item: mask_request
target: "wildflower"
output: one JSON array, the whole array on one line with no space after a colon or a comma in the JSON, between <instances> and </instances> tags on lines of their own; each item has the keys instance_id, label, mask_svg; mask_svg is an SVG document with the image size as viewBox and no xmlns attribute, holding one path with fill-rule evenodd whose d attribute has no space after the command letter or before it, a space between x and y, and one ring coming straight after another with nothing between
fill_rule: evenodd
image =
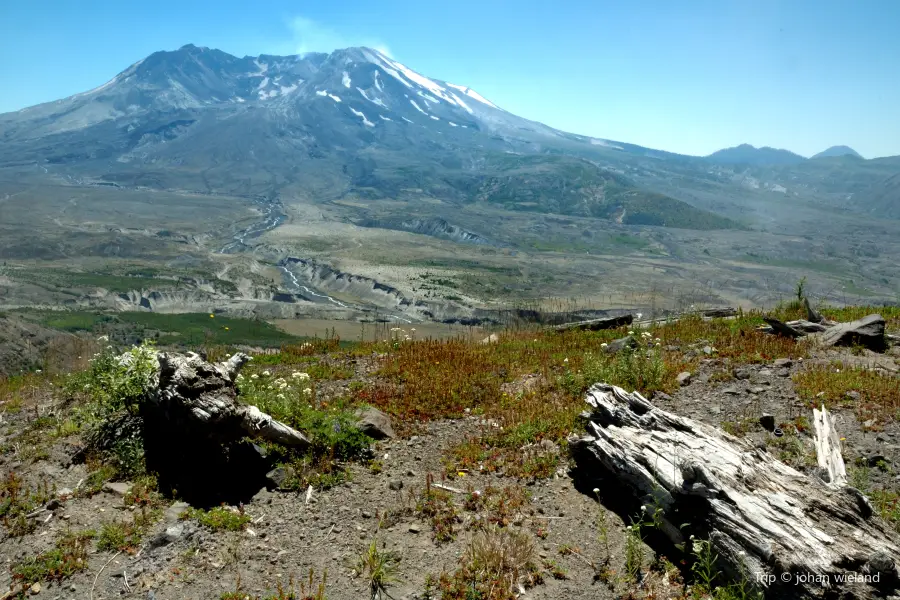
<instances>
[{"instance_id":1,"label":"wildflower","mask_svg":"<svg viewBox=\"0 0 900 600\"><path fill-rule=\"evenodd\" d=\"M262 374L264 376L270 376L270 374L271 374L269 370L264 370Z\"/></svg>"},{"instance_id":2,"label":"wildflower","mask_svg":"<svg viewBox=\"0 0 900 600\"><path fill-rule=\"evenodd\" d=\"M608 343L602 343L601 346L601 348L606 348L608 347Z\"/></svg>"},{"instance_id":3,"label":"wildflower","mask_svg":"<svg viewBox=\"0 0 900 600\"><path fill-rule=\"evenodd\" d=\"M36 373L38 373L38 374L42 372L42 370L40 369L36 369Z\"/></svg>"},{"instance_id":4,"label":"wildflower","mask_svg":"<svg viewBox=\"0 0 900 600\"><path fill-rule=\"evenodd\" d=\"M292 373L292 378L294 378L302 380L309 380L310 376L306 373L302 372L296 372Z\"/></svg>"},{"instance_id":5,"label":"wildflower","mask_svg":"<svg viewBox=\"0 0 900 600\"><path fill-rule=\"evenodd\" d=\"M628 335L634 335L635 332L633 330L629 330L631 331L628 331Z\"/></svg>"},{"instance_id":6,"label":"wildflower","mask_svg":"<svg viewBox=\"0 0 900 600\"><path fill-rule=\"evenodd\" d=\"M275 397L281 400L284 400L285 398L283 394L279 394Z\"/></svg>"},{"instance_id":7,"label":"wildflower","mask_svg":"<svg viewBox=\"0 0 900 600\"><path fill-rule=\"evenodd\" d=\"M460 477L462 477L466 476L466 473L462 471L458 471L457 475Z\"/></svg>"},{"instance_id":8,"label":"wildflower","mask_svg":"<svg viewBox=\"0 0 900 600\"><path fill-rule=\"evenodd\" d=\"M567 359L566 357L563 362L566 363L570 362L569 361L568 357Z\"/></svg>"},{"instance_id":9,"label":"wildflower","mask_svg":"<svg viewBox=\"0 0 900 600\"><path fill-rule=\"evenodd\" d=\"M312 393L312 389L308 387L304 389L303 392L307 394L311 394Z\"/></svg>"},{"instance_id":10,"label":"wildflower","mask_svg":"<svg viewBox=\"0 0 900 600\"><path fill-rule=\"evenodd\" d=\"M840 441L846 441L846 438L844 437L842 437L841 436Z\"/></svg>"},{"instance_id":11,"label":"wildflower","mask_svg":"<svg viewBox=\"0 0 900 600\"><path fill-rule=\"evenodd\" d=\"M415 332L416 330L415 328L411 328L410 330L411 332Z\"/></svg>"},{"instance_id":12,"label":"wildflower","mask_svg":"<svg viewBox=\"0 0 900 600\"><path fill-rule=\"evenodd\" d=\"M254 374L251 375L251 379L258 379L259 375L254 373Z\"/></svg>"},{"instance_id":13,"label":"wildflower","mask_svg":"<svg viewBox=\"0 0 900 600\"><path fill-rule=\"evenodd\" d=\"M209 318L214 318L214 314L209 314Z\"/></svg>"},{"instance_id":14,"label":"wildflower","mask_svg":"<svg viewBox=\"0 0 900 600\"><path fill-rule=\"evenodd\" d=\"M658 337L653 340L658 343L662 340Z\"/></svg>"},{"instance_id":15,"label":"wildflower","mask_svg":"<svg viewBox=\"0 0 900 600\"><path fill-rule=\"evenodd\" d=\"M97 338L97 340L101 342L107 342L109 341L109 337L106 335L104 335Z\"/></svg>"},{"instance_id":16,"label":"wildflower","mask_svg":"<svg viewBox=\"0 0 900 600\"><path fill-rule=\"evenodd\" d=\"M599 494L600 489L596 487L592 489L594 494Z\"/></svg>"},{"instance_id":17,"label":"wildflower","mask_svg":"<svg viewBox=\"0 0 900 600\"><path fill-rule=\"evenodd\" d=\"M227 332L229 329L229 327L225 326L224 328Z\"/></svg>"}]
</instances>

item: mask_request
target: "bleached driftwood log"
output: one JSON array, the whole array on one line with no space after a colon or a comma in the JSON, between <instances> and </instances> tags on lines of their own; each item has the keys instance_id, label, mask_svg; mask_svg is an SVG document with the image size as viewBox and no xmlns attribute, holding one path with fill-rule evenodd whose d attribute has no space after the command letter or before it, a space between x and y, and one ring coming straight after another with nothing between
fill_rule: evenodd
<instances>
[{"instance_id":1,"label":"bleached driftwood log","mask_svg":"<svg viewBox=\"0 0 900 600\"><path fill-rule=\"evenodd\" d=\"M834 421L823 405L821 410L813 408L816 453L819 467L827 474L828 482L835 485L845 485L847 482L845 466L841 452L840 439L834 427Z\"/></svg>"},{"instance_id":2,"label":"bleached driftwood log","mask_svg":"<svg viewBox=\"0 0 900 600\"><path fill-rule=\"evenodd\" d=\"M833 598L835 590L853 594L840 597L868 598L898 589L896 557L900 556L900 539L876 514L866 498L858 490L841 484L840 468L830 449L833 484L802 474L747 442L705 424L658 409L638 393L628 393L617 387L598 383L587 392L589 435L571 443L581 478L602 480L607 485L629 488L648 512L659 510L662 531L677 545L689 534L710 540L724 571L733 577L742 577L766 592L768 598ZM823 419L822 444L827 447L833 431ZM848 582L848 575L868 580Z\"/></svg>"}]
</instances>

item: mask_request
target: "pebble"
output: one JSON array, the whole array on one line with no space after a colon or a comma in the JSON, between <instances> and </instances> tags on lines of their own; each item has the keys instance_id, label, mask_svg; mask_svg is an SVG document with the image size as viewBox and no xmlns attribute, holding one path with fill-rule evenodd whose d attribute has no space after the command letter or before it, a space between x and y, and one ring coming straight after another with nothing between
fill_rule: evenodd
<instances>
[{"instance_id":1,"label":"pebble","mask_svg":"<svg viewBox=\"0 0 900 600\"><path fill-rule=\"evenodd\" d=\"M411 533L417 534L421 532L421 527L417 524L411 524L407 530Z\"/></svg>"},{"instance_id":2,"label":"pebble","mask_svg":"<svg viewBox=\"0 0 900 600\"><path fill-rule=\"evenodd\" d=\"M31 586L30 590L31 594L35 595L41 592L41 587L40 583L35 583Z\"/></svg>"},{"instance_id":3,"label":"pebble","mask_svg":"<svg viewBox=\"0 0 900 600\"><path fill-rule=\"evenodd\" d=\"M678 374L677 381L680 386L684 386L689 384L692 376L690 372L685 371Z\"/></svg>"},{"instance_id":4,"label":"pebble","mask_svg":"<svg viewBox=\"0 0 900 600\"><path fill-rule=\"evenodd\" d=\"M390 490L397 491L401 490L403 487L403 481L401 480L393 480L389 482L389 486L388 486Z\"/></svg>"}]
</instances>

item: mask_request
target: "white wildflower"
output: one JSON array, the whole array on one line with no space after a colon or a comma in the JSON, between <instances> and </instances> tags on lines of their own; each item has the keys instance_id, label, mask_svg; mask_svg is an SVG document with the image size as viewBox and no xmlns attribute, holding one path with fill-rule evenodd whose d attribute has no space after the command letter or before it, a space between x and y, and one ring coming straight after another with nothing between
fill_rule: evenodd
<instances>
[{"instance_id":1,"label":"white wildflower","mask_svg":"<svg viewBox=\"0 0 900 600\"><path fill-rule=\"evenodd\" d=\"M270 374L271 374L269 370L264 370L262 374L264 376L270 376Z\"/></svg>"},{"instance_id":2,"label":"white wildflower","mask_svg":"<svg viewBox=\"0 0 900 600\"><path fill-rule=\"evenodd\" d=\"M601 348L606 348L608 347L608 343L602 343L601 346Z\"/></svg>"},{"instance_id":3,"label":"white wildflower","mask_svg":"<svg viewBox=\"0 0 900 600\"><path fill-rule=\"evenodd\" d=\"M636 317L639 319L641 319L643 315L642 313L636 313Z\"/></svg>"},{"instance_id":4,"label":"white wildflower","mask_svg":"<svg viewBox=\"0 0 900 600\"><path fill-rule=\"evenodd\" d=\"M631 331L628 331L628 335L634 335L635 332L633 330L629 330Z\"/></svg>"},{"instance_id":5,"label":"white wildflower","mask_svg":"<svg viewBox=\"0 0 900 600\"><path fill-rule=\"evenodd\" d=\"M258 379L259 375L254 373L254 374L251 375L251 379Z\"/></svg>"},{"instance_id":6,"label":"white wildflower","mask_svg":"<svg viewBox=\"0 0 900 600\"><path fill-rule=\"evenodd\" d=\"M97 340L101 342L107 342L109 341L109 337L106 335L104 335L97 338Z\"/></svg>"},{"instance_id":7,"label":"white wildflower","mask_svg":"<svg viewBox=\"0 0 900 600\"><path fill-rule=\"evenodd\" d=\"M312 393L312 389L308 387L306 388L304 388L303 392L307 394L311 394Z\"/></svg>"}]
</instances>

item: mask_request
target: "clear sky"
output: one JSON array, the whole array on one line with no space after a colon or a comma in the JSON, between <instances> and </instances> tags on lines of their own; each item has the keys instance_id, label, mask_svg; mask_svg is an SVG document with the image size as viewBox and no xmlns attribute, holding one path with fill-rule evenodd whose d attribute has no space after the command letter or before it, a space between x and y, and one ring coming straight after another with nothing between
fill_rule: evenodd
<instances>
[{"instance_id":1,"label":"clear sky","mask_svg":"<svg viewBox=\"0 0 900 600\"><path fill-rule=\"evenodd\" d=\"M429 76L469 86L508 111L568 131L700 156L741 142L783 148L808 156L837 143L851 146L867 158L900 154L900 0L614 0L559 0L555 2L523 0L455 0L451 2L372 0L217 0L213 2L158 0L0 0L0 113L63 97L100 85L132 63L159 49L175 49L187 43L217 48L236 55L287 54L355 45L378 46L406 65Z\"/></svg>"}]
</instances>

